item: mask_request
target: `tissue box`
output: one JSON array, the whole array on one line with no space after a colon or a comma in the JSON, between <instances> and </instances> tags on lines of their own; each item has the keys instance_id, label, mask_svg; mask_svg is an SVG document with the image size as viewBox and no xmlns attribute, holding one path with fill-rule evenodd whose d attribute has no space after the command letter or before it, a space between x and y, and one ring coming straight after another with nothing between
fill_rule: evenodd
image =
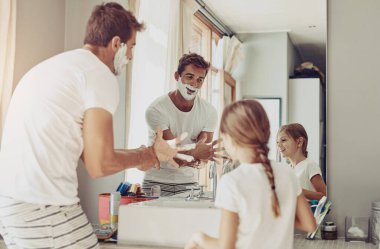
<instances>
[{"instance_id":1,"label":"tissue box","mask_svg":"<svg viewBox=\"0 0 380 249\"><path fill-rule=\"evenodd\" d=\"M98 214L99 222L101 225L110 223L110 193L103 193L98 195ZM120 205L124 205L128 204L156 199L158 197L151 197L145 196L141 197L133 196L121 196L120 203Z\"/></svg>"},{"instance_id":2,"label":"tissue box","mask_svg":"<svg viewBox=\"0 0 380 249\"><path fill-rule=\"evenodd\" d=\"M369 242L369 231L370 225L369 218L367 217L346 217L345 220L345 240L348 241L362 241Z\"/></svg>"}]
</instances>

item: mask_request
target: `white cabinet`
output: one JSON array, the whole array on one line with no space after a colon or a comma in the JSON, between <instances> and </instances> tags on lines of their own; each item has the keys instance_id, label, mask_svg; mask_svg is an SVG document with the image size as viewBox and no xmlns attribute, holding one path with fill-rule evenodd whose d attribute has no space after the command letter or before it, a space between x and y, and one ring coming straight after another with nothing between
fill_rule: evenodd
<instances>
[{"instance_id":1,"label":"white cabinet","mask_svg":"<svg viewBox=\"0 0 380 249\"><path fill-rule=\"evenodd\" d=\"M321 157L322 131L323 129L322 116L321 87L319 78L301 78L299 79L290 79L288 87L288 123L299 123L304 126L308 135L308 157L322 166Z\"/></svg>"}]
</instances>

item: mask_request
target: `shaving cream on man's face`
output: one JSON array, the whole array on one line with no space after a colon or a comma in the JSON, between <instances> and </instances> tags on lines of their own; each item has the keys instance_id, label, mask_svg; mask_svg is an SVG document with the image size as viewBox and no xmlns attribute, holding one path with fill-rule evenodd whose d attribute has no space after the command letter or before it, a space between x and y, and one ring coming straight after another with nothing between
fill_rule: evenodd
<instances>
[{"instance_id":1,"label":"shaving cream on man's face","mask_svg":"<svg viewBox=\"0 0 380 249\"><path fill-rule=\"evenodd\" d=\"M120 74L123 68L127 65L129 61L126 57L126 53L127 47L125 43L121 43L119 48L115 55L114 60L114 62L115 74L118 75Z\"/></svg>"},{"instance_id":2,"label":"shaving cream on man's face","mask_svg":"<svg viewBox=\"0 0 380 249\"><path fill-rule=\"evenodd\" d=\"M200 89L191 86L187 84L185 85L182 81L180 76L177 82L177 85L178 89L183 97L187 100L193 100L196 96L199 90ZM191 94L188 90L188 89L191 90Z\"/></svg>"}]
</instances>

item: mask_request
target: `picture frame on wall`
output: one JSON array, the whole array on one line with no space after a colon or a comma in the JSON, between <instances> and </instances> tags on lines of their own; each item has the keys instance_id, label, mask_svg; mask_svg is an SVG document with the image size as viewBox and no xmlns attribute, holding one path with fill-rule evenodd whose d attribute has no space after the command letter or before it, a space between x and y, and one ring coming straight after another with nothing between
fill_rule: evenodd
<instances>
[{"instance_id":1,"label":"picture frame on wall","mask_svg":"<svg viewBox=\"0 0 380 249\"><path fill-rule=\"evenodd\" d=\"M270 150L267 157L271 160L280 161L281 159L277 149L276 143L276 139L277 133L282 124L282 101L281 97L264 97L248 96L244 96L243 99L254 99L258 101L263 107L267 114L270 124L270 137L269 141L268 146Z\"/></svg>"}]
</instances>

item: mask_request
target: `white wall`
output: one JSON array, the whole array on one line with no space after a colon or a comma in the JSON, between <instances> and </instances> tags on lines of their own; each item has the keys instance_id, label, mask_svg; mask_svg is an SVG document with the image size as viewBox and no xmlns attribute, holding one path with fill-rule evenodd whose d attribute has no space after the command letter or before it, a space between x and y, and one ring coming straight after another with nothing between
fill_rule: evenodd
<instances>
[{"instance_id":1,"label":"white wall","mask_svg":"<svg viewBox=\"0 0 380 249\"><path fill-rule=\"evenodd\" d=\"M289 74L288 71L288 38L287 33L262 33L260 34L239 34L239 39L243 42L242 50L244 57L243 61L238 66L234 75L240 83L240 96L243 97L247 96L262 97L282 97L282 123L287 123L287 108L285 103L287 103L287 83Z\"/></svg>"},{"instance_id":2,"label":"white wall","mask_svg":"<svg viewBox=\"0 0 380 249\"><path fill-rule=\"evenodd\" d=\"M328 22L327 105L327 168L328 193L333 202L332 217L339 224L339 234L343 236L345 216L369 216L371 201L380 200L380 164L379 160L380 126L380 79L379 75L380 61L380 1L376 0L359 1L355 0L335 0L328 2Z\"/></svg>"},{"instance_id":3,"label":"white wall","mask_svg":"<svg viewBox=\"0 0 380 249\"><path fill-rule=\"evenodd\" d=\"M238 83L238 99L246 97L280 97L282 106L281 124L286 124L288 119L288 78L293 72L295 65L299 64L300 59L298 53L291 42L286 32L280 33L243 34L238 35L243 44L242 49L244 57L243 61L237 67L233 75ZM279 126L271 124L272 129L269 144L271 151L269 155L274 161L277 158L276 153L276 136ZM274 122L273 115L269 115Z\"/></svg>"},{"instance_id":4,"label":"white wall","mask_svg":"<svg viewBox=\"0 0 380 249\"><path fill-rule=\"evenodd\" d=\"M303 125L308 135L308 142L307 146L308 154L308 158L321 165L320 159L321 137L321 133L320 110L321 106L320 101L321 101L320 94L320 82L319 78L299 78L297 79L290 79L288 87L289 98L288 105L288 119L289 123L299 123Z\"/></svg>"},{"instance_id":5,"label":"white wall","mask_svg":"<svg viewBox=\"0 0 380 249\"><path fill-rule=\"evenodd\" d=\"M23 75L36 64L54 55L63 51L64 47L64 26L65 14L63 10L65 6L65 2L61 0L17 0L16 19L16 49L15 58L14 81L17 84Z\"/></svg>"},{"instance_id":6,"label":"white wall","mask_svg":"<svg viewBox=\"0 0 380 249\"><path fill-rule=\"evenodd\" d=\"M299 65L303 62L302 61L298 51L294 46L288 35L287 40L287 64L288 74L289 76L293 76L294 74L294 69Z\"/></svg>"},{"instance_id":7,"label":"white wall","mask_svg":"<svg viewBox=\"0 0 380 249\"><path fill-rule=\"evenodd\" d=\"M243 44L242 48L243 60L234 71L233 76L237 81L237 99L248 97L281 97L281 124L286 124L288 119L288 82L289 76L293 74L294 68L300 62L299 55L290 40L287 33L280 33L243 34L238 35ZM271 136L269 140L269 147L271 150L269 155L272 160L277 159L276 136L279 126L271 124ZM270 112L269 117L274 117Z\"/></svg>"},{"instance_id":8,"label":"white wall","mask_svg":"<svg viewBox=\"0 0 380 249\"><path fill-rule=\"evenodd\" d=\"M102 2L103 1L97 0L83 0L79 1L75 0L65 0L66 3L65 8L66 17L65 22L65 35L64 39L65 45L65 50L69 50L78 48L83 46L84 35L87 22L90 15L94 6Z\"/></svg>"}]
</instances>

